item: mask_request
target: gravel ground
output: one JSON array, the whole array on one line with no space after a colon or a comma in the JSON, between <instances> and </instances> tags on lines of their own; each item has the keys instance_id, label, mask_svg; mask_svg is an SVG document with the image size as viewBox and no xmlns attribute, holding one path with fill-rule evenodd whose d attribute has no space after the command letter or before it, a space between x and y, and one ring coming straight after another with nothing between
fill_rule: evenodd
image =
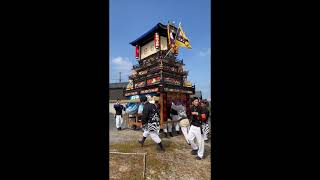
<instances>
[{"instance_id":1,"label":"gravel ground","mask_svg":"<svg viewBox=\"0 0 320 180\"><path fill-rule=\"evenodd\" d=\"M191 148L185 141L183 135L180 135L168 138L164 138L164 134L160 132L160 137L165 148L167 152L163 153L159 153L157 150L157 145L148 137L145 143L145 147L141 147L137 140L141 138L143 132L140 130L133 130L129 128L124 127L119 132L115 127L115 122L114 115L110 113L110 119L109 123L110 127L109 135L110 139L109 138L110 151L127 152L143 153L147 153L146 179L195 179L210 179L211 175L211 146L210 142L205 144L205 150L204 159L200 161L194 159L196 157L190 154ZM116 163L122 160L116 161L110 159L111 163ZM116 176L120 176L125 172L119 172ZM116 168L114 171L118 170Z\"/></svg>"},{"instance_id":2,"label":"gravel ground","mask_svg":"<svg viewBox=\"0 0 320 180\"><path fill-rule=\"evenodd\" d=\"M114 114L110 113L109 114L109 144L125 142L126 141L138 140L137 139L141 138L143 132L140 130L133 130L125 125L125 123L123 123L122 128L122 130L118 131L116 128Z\"/></svg>"},{"instance_id":3,"label":"gravel ground","mask_svg":"<svg viewBox=\"0 0 320 180\"><path fill-rule=\"evenodd\" d=\"M174 180L178 179L185 180L207 180L211 179L211 147L209 143L205 143L205 150L204 159L200 161L195 160L195 156L190 154L191 147L185 143L182 135L176 136L169 138L161 138L166 151L163 153L158 152L158 149L155 143L149 138L146 141L144 147L141 147L136 140L141 137L141 132L131 130L117 131L117 135L123 136L120 134L131 134L130 138L126 138L125 142L119 143L115 142L110 145L110 152L120 152L147 153L146 160L146 179L153 179ZM129 158L125 155L116 160L113 154L109 154L111 158L109 160L112 165L109 170L114 178L115 179L133 179L130 177L137 177L141 172L141 163L142 159L138 160L138 156L134 157L137 159ZM128 170L126 171L117 168L119 166ZM135 167L133 171L132 167Z\"/></svg>"}]
</instances>

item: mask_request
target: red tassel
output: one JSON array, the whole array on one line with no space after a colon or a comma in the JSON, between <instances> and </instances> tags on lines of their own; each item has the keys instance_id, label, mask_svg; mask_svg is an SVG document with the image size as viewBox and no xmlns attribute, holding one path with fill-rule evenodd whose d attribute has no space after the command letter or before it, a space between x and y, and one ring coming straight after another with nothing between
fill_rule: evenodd
<instances>
[{"instance_id":1,"label":"red tassel","mask_svg":"<svg viewBox=\"0 0 320 180\"><path fill-rule=\"evenodd\" d=\"M139 59L139 47L140 46L136 45L136 59Z\"/></svg>"}]
</instances>

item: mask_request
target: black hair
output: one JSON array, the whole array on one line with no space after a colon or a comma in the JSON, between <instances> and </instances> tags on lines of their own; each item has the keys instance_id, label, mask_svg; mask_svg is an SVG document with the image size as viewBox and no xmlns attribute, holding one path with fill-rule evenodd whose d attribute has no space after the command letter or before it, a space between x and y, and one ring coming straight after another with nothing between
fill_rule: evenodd
<instances>
[{"instance_id":1,"label":"black hair","mask_svg":"<svg viewBox=\"0 0 320 180\"><path fill-rule=\"evenodd\" d=\"M141 98L140 96L140 102L146 102L147 101L147 97L146 96L142 96Z\"/></svg>"},{"instance_id":2,"label":"black hair","mask_svg":"<svg viewBox=\"0 0 320 180\"><path fill-rule=\"evenodd\" d=\"M198 98L197 97L193 97L192 102L196 100L198 100Z\"/></svg>"}]
</instances>

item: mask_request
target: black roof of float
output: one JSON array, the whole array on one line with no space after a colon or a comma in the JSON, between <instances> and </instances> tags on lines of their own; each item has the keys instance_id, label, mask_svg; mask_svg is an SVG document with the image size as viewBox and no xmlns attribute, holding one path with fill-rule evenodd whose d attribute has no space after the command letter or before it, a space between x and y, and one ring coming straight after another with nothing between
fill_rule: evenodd
<instances>
[{"instance_id":1,"label":"black roof of float","mask_svg":"<svg viewBox=\"0 0 320 180\"><path fill-rule=\"evenodd\" d=\"M160 33L158 34L166 37L167 37L167 26L161 23L159 23L156 25L151 29L135 40L130 43L132 46L139 45L144 45L144 43L146 43L153 39L155 31L156 32Z\"/></svg>"},{"instance_id":2,"label":"black roof of float","mask_svg":"<svg viewBox=\"0 0 320 180\"><path fill-rule=\"evenodd\" d=\"M190 95L190 98L197 97L201 99L202 99L202 92L200 91L195 91L195 94L194 95Z\"/></svg>"}]
</instances>

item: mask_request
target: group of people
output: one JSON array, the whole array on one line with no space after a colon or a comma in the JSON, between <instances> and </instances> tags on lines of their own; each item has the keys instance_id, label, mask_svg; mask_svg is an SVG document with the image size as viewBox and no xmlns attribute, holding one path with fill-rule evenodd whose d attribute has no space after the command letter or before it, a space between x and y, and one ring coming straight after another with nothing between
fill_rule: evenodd
<instances>
[{"instance_id":1,"label":"group of people","mask_svg":"<svg viewBox=\"0 0 320 180\"><path fill-rule=\"evenodd\" d=\"M169 111L168 112L169 117L164 124L163 129L166 138L168 135L168 131L170 136L172 136L172 127L174 127L177 133L180 134L180 128L185 138L187 143L192 147L191 155L197 155L195 159L199 160L203 159L204 151L204 143L208 141L209 125L208 120L210 115L208 110L206 101L201 101L197 98L192 99L191 113L188 118L185 107L180 103L174 104L173 102ZM144 104L141 118L142 124L143 133L142 138L138 141L142 147L147 137L150 136L153 141L158 144L160 151L164 152L165 150L159 136L160 126L160 108L159 103L154 101L152 97L147 98L145 96L140 98L140 102ZM125 109L121 104L117 103L114 107L116 110L116 125L119 131L121 130L122 116L117 115Z\"/></svg>"},{"instance_id":2,"label":"group of people","mask_svg":"<svg viewBox=\"0 0 320 180\"><path fill-rule=\"evenodd\" d=\"M179 101L176 105L172 102L171 106L167 110L167 117L168 117L165 121L163 129L166 138L167 136L168 138L168 132L171 137L173 137L172 130L172 126L175 130L177 135L180 134L180 130L181 130L186 139L186 143L190 144L188 138L187 140L187 135L189 131L190 127L190 122L188 117L186 113L186 108ZM208 143L209 125L208 121L210 113L209 114L208 106L208 102L206 101L202 101L198 100L197 106L199 106L199 102L200 103L202 111L205 113L206 117L203 121L201 126L202 126L203 133L204 139L205 142ZM195 106L194 103L193 101L193 106ZM193 99L196 100L197 98Z\"/></svg>"}]
</instances>

